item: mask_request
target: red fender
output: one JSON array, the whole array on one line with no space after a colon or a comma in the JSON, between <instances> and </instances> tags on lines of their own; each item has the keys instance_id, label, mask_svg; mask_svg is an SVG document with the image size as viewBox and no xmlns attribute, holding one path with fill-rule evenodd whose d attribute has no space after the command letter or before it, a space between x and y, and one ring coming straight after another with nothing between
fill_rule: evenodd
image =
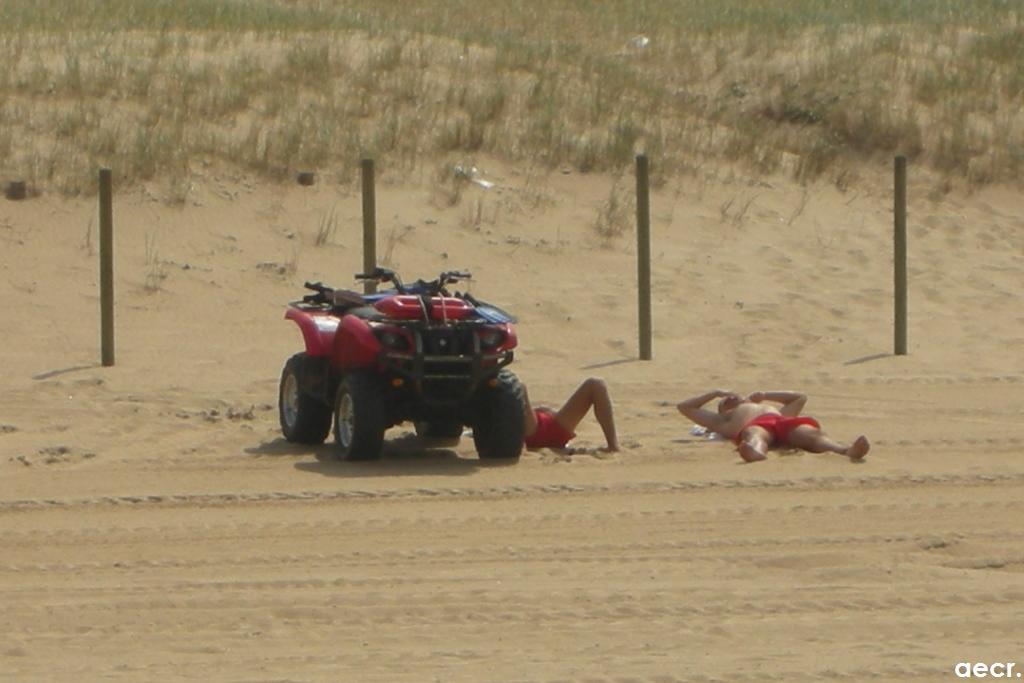
<instances>
[{"instance_id":1,"label":"red fender","mask_svg":"<svg viewBox=\"0 0 1024 683\"><path fill-rule=\"evenodd\" d=\"M334 345L334 341L340 321L339 317L327 311L304 310L294 307L289 307L286 311L285 318L292 320L298 325L303 336L307 355L317 357L329 356Z\"/></svg>"},{"instance_id":2,"label":"red fender","mask_svg":"<svg viewBox=\"0 0 1024 683\"><path fill-rule=\"evenodd\" d=\"M382 347L367 321L352 315L347 315L342 318L334 339L332 358L332 365L344 370L369 366L376 362L379 353Z\"/></svg>"},{"instance_id":3,"label":"red fender","mask_svg":"<svg viewBox=\"0 0 1024 683\"><path fill-rule=\"evenodd\" d=\"M517 336L515 328L512 324L507 323L501 326L504 330L507 336L503 343L494 350L497 351L504 351L516 348L517 344Z\"/></svg>"}]
</instances>

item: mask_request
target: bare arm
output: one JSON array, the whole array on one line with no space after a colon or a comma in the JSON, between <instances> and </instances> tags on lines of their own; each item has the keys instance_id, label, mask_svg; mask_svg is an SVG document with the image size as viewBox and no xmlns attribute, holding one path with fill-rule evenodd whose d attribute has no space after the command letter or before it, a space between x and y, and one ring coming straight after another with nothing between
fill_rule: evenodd
<instances>
[{"instance_id":1,"label":"bare arm","mask_svg":"<svg viewBox=\"0 0 1024 683\"><path fill-rule=\"evenodd\" d=\"M706 403L716 398L722 398L736 395L732 392L721 390L715 390L687 399L677 404L678 411L697 424L712 430L717 431L729 421L717 412L709 410L703 407Z\"/></svg>"},{"instance_id":2,"label":"bare arm","mask_svg":"<svg viewBox=\"0 0 1024 683\"><path fill-rule=\"evenodd\" d=\"M781 414L787 416L796 416L800 414L804 407L808 399L807 395L799 392L785 391L771 391L767 392L754 392L746 399L752 402L759 403L767 400L782 404L780 411Z\"/></svg>"}]
</instances>

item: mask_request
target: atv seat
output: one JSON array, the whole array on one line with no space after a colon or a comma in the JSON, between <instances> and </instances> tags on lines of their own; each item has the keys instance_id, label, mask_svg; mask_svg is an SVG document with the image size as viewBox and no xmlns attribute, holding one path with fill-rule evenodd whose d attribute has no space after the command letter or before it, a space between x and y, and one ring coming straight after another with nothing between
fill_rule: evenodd
<instances>
[{"instance_id":1,"label":"atv seat","mask_svg":"<svg viewBox=\"0 0 1024 683\"><path fill-rule=\"evenodd\" d=\"M361 307L366 305L366 302L362 295L352 290L336 289L330 293L330 303L336 309L346 310L355 307Z\"/></svg>"}]
</instances>

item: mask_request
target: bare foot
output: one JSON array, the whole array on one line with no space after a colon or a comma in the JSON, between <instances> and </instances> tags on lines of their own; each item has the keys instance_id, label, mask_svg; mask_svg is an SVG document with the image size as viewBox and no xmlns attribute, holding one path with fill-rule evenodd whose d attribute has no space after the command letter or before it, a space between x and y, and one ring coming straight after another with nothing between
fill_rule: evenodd
<instances>
[{"instance_id":1,"label":"bare foot","mask_svg":"<svg viewBox=\"0 0 1024 683\"><path fill-rule=\"evenodd\" d=\"M862 435L856 439L852 445L847 448L845 454L852 460L859 460L865 457L870 449L870 444L866 436Z\"/></svg>"},{"instance_id":2,"label":"bare foot","mask_svg":"<svg viewBox=\"0 0 1024 683\"><path fill-rule=\"evenodd\" d=\"M745 462L754 462L766 460L766 455L747 442L744 442L739 445L737 450Z\"/></svg>"}]
</instances>

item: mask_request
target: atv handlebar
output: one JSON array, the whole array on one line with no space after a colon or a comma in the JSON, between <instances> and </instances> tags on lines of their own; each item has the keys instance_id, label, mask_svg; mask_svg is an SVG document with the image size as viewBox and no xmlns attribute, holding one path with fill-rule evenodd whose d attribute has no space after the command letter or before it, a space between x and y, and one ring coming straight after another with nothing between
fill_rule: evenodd
<instances>
[{"instance_id":1,"label":"atv handlebar","mask_svg":"<svg viewBox=\"0 0 1024 683\"><path fill-rule=\"evenodd\" d=\"M330 303L334 289L319 282L312 283L308 281L304 283L304 287L308 289L313 290L316 294L304 295L303 302L308 303L321 304Z\"/></svg>"},{"instance_id":2,"label":"atv handlebar","mask_svg":"<svg viewBox=\"0 0 1024 683\"><path fill-rule=\"evenodd\" d=\"M403 284L399 276L392 270L380 267L376 267L371 273L358 273L353 276L358 280L374 281L379 283L386 282L390 282L394 284L396 289L399 293L405 293L406 289Z\"/></svg>"},{"instance_id":3,"label":"atv handlebar","mask_svg":"<svg viewBox=\"0 0 1024 683\"><path fill-rule=\"evenodd\" d=\"M418 280L410 287L405 286L398 275L394 271L384 268L378 267L369 273L357 273L354 277L358 280L370 280L378 282L391 282L399 293L425 294L430 295L446 294L445 285L453 284L463 280L471 279L471 274L467 271L444 271L434 280L428 281Z\"/></svg>"},{"instance_id":4,"label":"atv handlebar","mask_svg":"<svg viewBox=\"0 0 1024 683\"><path fill-rule=\"evenodd\" d=\"M445 271L439 276L438 281L443 284L453 284L463 280L467 280L472 278L472 274L467 271Z\"/></svg>"},{"instance_id":5,"label":"atv handlebar","mask_svg":"<svg viewBox=\"0 0 1024 683\"><path fill-rule=\"evenodd\" d=\"M356 280L370 280L378 282L391 282L398 293L432 296L440 295L447 296L446 285L469 279L473 276L467 271L444 271L436 279L428 281L418 280L408 288L394 271L379 267L370 273L359 273L354 276ZM310 304L332 304L335 289L320 282L307 282L303 286L315 293L303 296L303 302Z\"/></svg>"}]
</instances>

